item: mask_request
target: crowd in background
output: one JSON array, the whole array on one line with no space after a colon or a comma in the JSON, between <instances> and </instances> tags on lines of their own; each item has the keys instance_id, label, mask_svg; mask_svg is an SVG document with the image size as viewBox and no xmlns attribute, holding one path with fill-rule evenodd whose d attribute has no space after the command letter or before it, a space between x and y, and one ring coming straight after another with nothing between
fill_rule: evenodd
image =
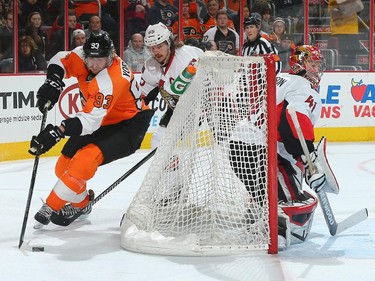
<instances>
[{"instance_id":1,"label":"crowd in background","mask_svg":"<svg viewBox=\"0 0 375 281\"><path fill-rule=\"evenodd\" d=\"M122 13L124 17L124 35L119 37L120 12L118 1L103 0L93 1L68 1L67 25L68 31L63 28L65 19L64 14L65 0L18 0L18 71L45 71L49 59L60 50L71 49L84 44L90 33L103 29L109 33L119 53L134 71L140 71L144 62L150 56L143 44L143 36L148 25L163 22L171 31L175 40L207 50L218 50L235 55L240 55L240 47L246 42L247 37L243 30L240 14L240 0L185 0L181 1L165 0L134 0L124 1ZM349 15L337 13L337 0L309 0L309 26L320 28L319 32L309 32L308 43L317 45L322 49L336 50L332 53L335 57L335 66L356 66L361 55L365 58L369 53L368 47L369 32L369 10L363 9ZM251 0L246 2L243 8L243 18L256 17L261 21L261 36L271 43L277 49L284 71L288 71L288 59L293 47L304 43L304 0ZM13 0L0 0L0 72L14 72ZM123 40L125 51L119 50L119 40ZM182 22L179 22L179 5L182 17ZM370 1L362 0L363 4L368 5ZM364 68L358 65L358 69Z\"/></svg>"}]
</instances>

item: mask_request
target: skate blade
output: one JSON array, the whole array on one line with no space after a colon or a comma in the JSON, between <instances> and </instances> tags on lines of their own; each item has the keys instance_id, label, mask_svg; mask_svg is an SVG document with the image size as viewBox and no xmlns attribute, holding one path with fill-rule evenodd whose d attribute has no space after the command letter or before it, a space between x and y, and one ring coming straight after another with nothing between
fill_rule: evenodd
<instances>
[{"instance_id":1,"label":"skate blade","mask_svg":"<svg viewBox=\"0 0 375 281\"><path fill-rule=\"evenodd\" d=\"M35 230L41 229L45 226L39 222L36 221L33 227L33 229L37 229Z\"/></svg>"}]
</instances>

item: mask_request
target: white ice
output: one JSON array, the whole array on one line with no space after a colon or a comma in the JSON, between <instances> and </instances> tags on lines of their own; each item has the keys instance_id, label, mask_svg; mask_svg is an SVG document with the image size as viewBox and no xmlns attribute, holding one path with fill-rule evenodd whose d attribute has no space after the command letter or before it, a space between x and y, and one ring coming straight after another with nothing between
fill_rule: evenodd
<instances>
[{"instance_id":1,"label":"white ice","mask_svg":"<svg viewBox=\"0 0 375 281\"><path fill-rule=\"evenodd\" d=\"M143 280L178 281L189 280L200 281L211 280L234 281L242 280L251 281L292 281L296 280L315 281L373 281L375 276L375 143L328 143L328 156L341 188L340 195L328 194L337 222L341 221L353 213L366 207L369 212L369 219L334 237L330 236L320 208L317 208L312 229L307 241L303 244L295 245L276 255L259 252L244 255L217 257L188 257L156 256L129 252L121 248L119 226L120 220L140 185L150 164L151 160L129 177L95 205L89 218L65 227L50 225L41 230L33 230L34 215L41 205L40 197L45 199L56 181L54 173L55 158L41 158L37 174L25 236L25 250L19 250L18 245L30 183L34 159L0 163L0 219L2 226L0 238L0 281L64 281ZM89 186L99 194L150 151L142 149L134 155L99 168L95 177L89 182ZM45 252L30 252L30 246L45 246Z\"/></svg>"}]
</instances>

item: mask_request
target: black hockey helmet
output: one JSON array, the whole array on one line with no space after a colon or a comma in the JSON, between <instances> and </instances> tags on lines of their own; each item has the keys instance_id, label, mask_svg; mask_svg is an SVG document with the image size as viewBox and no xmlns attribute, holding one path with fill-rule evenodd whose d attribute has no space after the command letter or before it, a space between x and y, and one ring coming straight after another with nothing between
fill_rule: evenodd
<instances>
[{"instance_id":1,"label":"black hockey helmet","mask_svg":"<svg viewBox=\"0 0 375 281\"><path fill-rule=\"evenodd\" d=\"M114 46L112 41L109 35L106 31L98 31L100 32L95 32L91 33L89 38L87 40L83 47L83 51L84 51L86 57L109 57L111 54L113 50Z\"/></svg>"},{"instance_id":2,"label":"black hockey helmet","mask_svg":"<svg viewBox=\"0 0 375 281\"><path fill-rule=\"evenodd\" d=\"M252 13L250 17L249 18L245 18L244 23L243 22L244 27L248 25L255 25L259 27L261 24L261 18L260 14L256 13Z\"/></svg>"}]
</instances>

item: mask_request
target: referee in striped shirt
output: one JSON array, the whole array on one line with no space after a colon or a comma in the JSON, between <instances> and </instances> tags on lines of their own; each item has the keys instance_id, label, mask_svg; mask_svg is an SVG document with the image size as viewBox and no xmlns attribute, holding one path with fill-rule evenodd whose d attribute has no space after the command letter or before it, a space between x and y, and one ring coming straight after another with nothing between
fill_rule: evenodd
<instances>
[{"instance_id":1,"label":"referee in striped shirt","mask_svg":"<svg viewBox=\"0 0 375 281\"><path fill-rule=\"evenodd\" d=\"M247 42L243 45L241 55L244 56L252 56L260 54L275 54L276 60L276 75L280 73L282 69L282 63L279 58L277 49L268 41L260 35L260 30L261 20L255 16L251 16L244 20L244 30L247 37Z\"/></svg>"}]
</instances>

